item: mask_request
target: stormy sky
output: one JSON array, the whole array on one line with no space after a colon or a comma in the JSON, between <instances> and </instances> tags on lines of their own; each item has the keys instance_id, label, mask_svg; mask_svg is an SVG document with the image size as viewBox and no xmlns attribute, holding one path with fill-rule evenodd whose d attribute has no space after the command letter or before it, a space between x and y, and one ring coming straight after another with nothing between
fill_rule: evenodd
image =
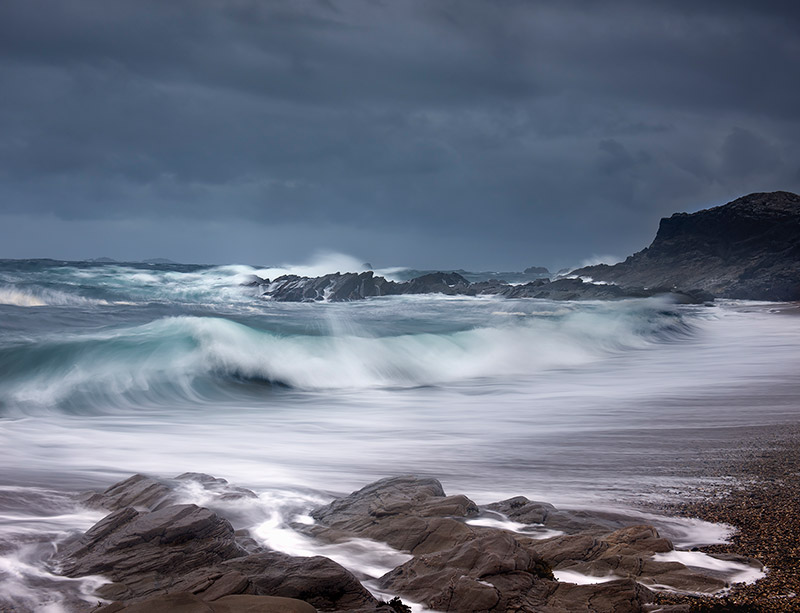
<instances>
[{"instance_id":1,"label":"stormy sky","mask_svg":"<svg viewBox=\"0 0 800 613\"><path fill-rule=\"evenodd\" d=\"M534 264L558 268L600 256L626 256L650 243L660 217L720 204L752 191L800 190L800 8L796 2L693 1L533 2L458 0L130 0L3 0L0 4L0 257L29 257L134 259L164 257L186 262L269 264L302 261L320 250L343 252L380 265L517 270Z\"/></svg>"}]
</instances>

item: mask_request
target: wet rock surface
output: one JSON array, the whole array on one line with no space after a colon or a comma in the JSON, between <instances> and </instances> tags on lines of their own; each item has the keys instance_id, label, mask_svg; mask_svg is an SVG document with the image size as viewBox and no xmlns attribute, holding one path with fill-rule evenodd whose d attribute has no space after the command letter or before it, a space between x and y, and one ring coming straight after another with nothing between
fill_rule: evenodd
<instances>
[{"instance_id":1,"label":"wet rock surface","mask_svg":"<svg viewBox=\"0 0 800 613\"><path fill-rule=\"evenodd\" d=\"M135 510L131 506L121 509L104 518L81 537L63 547L59 554L63 574L70 577L89 575L103 575L116 582L102 587L104 597L123 598L137 598L160 592L172 585L178 577L193 570L244 555L243 551L236 545L233 529L229 522L209 510L192 505L172 505L152 512Z\"/></svg>"},{"instance_id":2,"label":"wet rock surface","mask_svg":"<svg viewBox=\"0 0 800 613\"><path fill-rule=\"evenodd\" d=\"M516 497L481 508L464 495L447 495L436 479L408 475L380 480L310 512L315 523L292 526L323 545L351 541L385 543L408 554L404 562L370 583L382 593L394 594L438 611L606 611L627 612L644 611L656 597L653 589L714 593L726 587L725 578L656 556L673 553L673 545L651 526L632 524L623 514L562 511L549 504ZM383 611L387 613L397 610L375 598L348 569L324 556L298 557L267 549L235 531L229 520L209 509L191 504L169 504L177 483L188 480L196 487L222 488L218 493L223 496L232 486L209 475L187 474L168 481L137 475L85 500L117 507L127 501L139 505L121 507L60 548L55 561L65 576L101 575L112 581L98 588L97 595L115 602L102 609L107 613L169 610L202 611Z\"/></svg>"},{"instance_id":3,"label":"wet rock surface","mask_svg":"<svg viewBox=\"0 0 800 613\"><path fill-rule=\"evenodd\" d=\"M294 599L264 596L239 595L227 596L212 601L204 600L188 592L179 592L163 596L159 596L136 603L129 604L115 603L98 608L96 613L313 613L317 610L307 603Z\"/></svg>"},{"instance_id":4,"label":"wet rock surface","mask_svg":"<svg viewBox=\"0 0 800 613\"><path fill-rule=\"evenodd\" d=\"M184 473L172 479L159 478L137 474L113 485L101 492L85 492L77 498L84 505L93 509L118 510L128 507L152 511L179 502L182 496L182 491L193 486L213 494L216 499L222 501L257 497L255 493L247 489L231 485L225 480L202 473Z\"/></svg>"},{"instance_id":5,"label":"wet rock surface","mask_svg":"<svg viewBox=\"0 0 800 613\"><path fill-rule=\"evenodd\" d=\"M305 529L310 534L321 539L334 542L357 536L384 542L397 549L415 554L427 553L449 547L473 538L476 530L459 519L477 516L480 511L476 504L464 496L445 496L441 484L435 479L403 476L380 480L344 498L336 500L327 506L313 511L311 515L319 523Z\"/></svg>"}]
</instances>

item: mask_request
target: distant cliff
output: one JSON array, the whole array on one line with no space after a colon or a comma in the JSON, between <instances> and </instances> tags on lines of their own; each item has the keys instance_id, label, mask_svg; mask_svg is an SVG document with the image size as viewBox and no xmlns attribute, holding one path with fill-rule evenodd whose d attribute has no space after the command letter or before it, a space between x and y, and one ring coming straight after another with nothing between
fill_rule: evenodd
<instances>
[{"instance_id":1,"label":"distant cliff","mask_svg":"<svg viewBox=\"0 0 800 613\"><path fill-rule=\"evenodd\" d=\"M725 205L690 214L678 213L661 220L657 235L649 247L612 266L598 265L575 270L570 274L627 286L673 288L679 290L703 290L717 297L777 301L800 301L800 195L780 191L746 195Z\"/></svg>"}]
</instances>

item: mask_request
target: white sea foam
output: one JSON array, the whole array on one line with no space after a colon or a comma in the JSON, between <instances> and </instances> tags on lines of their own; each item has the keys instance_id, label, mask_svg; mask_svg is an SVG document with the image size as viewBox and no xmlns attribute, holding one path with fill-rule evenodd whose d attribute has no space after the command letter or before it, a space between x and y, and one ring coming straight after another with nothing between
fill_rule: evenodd
<instances>
[{"instance_id":1,"label":"white sea foam","mask_svg":"<svg viewBox=\"0 0 800 613\"><path fill-rule=\"evenodd\" d=\"M654 554L653 559L658 562L678 562L688 567L711 570L723 574L730 583L752 583L766 576L763 568L729 560L723 560L699 551L673 551Z\"/></svg>"},{"instance_id":2,"label":"white sea foam","mask_svg":"<svg viewBox=\"0 0 800 613\"><path fill-rule=\"evenodd\" d=\"M204 506L221 513L237 527L249 528L252 535L258 542L270 549L296 556L308 556L323 555L336 561L359 576L366 578L377 578L410 559L410 555L398 551L383 543L363 538L353 538L333 544L322 543L296 530L292 524L310 525L315 522L308 514L308 510L329 502L329 498L312 493L305 493L289 489L273 489L262 492L255 498L245 496L232 498L225 495L234 491L228 486L213 485L209 488L202 482L189 480L182 483L177 491L180 501Z\"/></svg>"},{"instance_id":3,"label":"white sea foam","mask_svg":"<svg viewBox=\"0 0 800 613\"><path fill-rule=\"evenodd\" d=\"M21 605L36 611L46 611L52 613L66 613L69 609L64 606L67 593L92 605L105 601L95 595L97 588L111 581L96 574L73 579L54 574L44 569L40 563L32 563L30 558L36 555L31 553L32 547L23 546L10 554L0 555L0 610L6 603L16 607Z\"/></svg>"},{"instance_id":4,"label":"white sea foam","mask_svg":"<svg viewBox=\"0 0 800 613\"><path fill-rule=\"evenodd\" d=\"M553 574L557 581L581 585L599 584L619 579L620 577L614 575L598 576L588 575L574 571L568 570L554 570Z\"/></svg>"},{"instance_id":5,"label":"white sea foam","mask_svg":"<svg viewBox=\"0 0 800 613\"><path fill-rule=\"evenodd\" d=\"M75 530L86 530L104 515L77 507L67 495L45 489L19 486L3 486L0 490L3 510L0 514L0 542L4 543L0 557L0 610L48 611L54 613L67 613L69 601L82 600L93 605L102 600L94 596L95 589L110 581L100 576L89 576L73 579L57 575L49 565L49 560L58 543Z\"/></svg>"},{"instance_id":6,"label":"white sea foam","mask_svg":"<svg viewBox=\"0 0 800 613\"><path fill-rule=\"evenodd\" d=\"M378 585L376 581L368 580L361 582L375 597L386 602L397 596L397 594L383 590ZM435 613L435 611L426 607L421 603L409 600L407 597L402 597L401 601L411 609L411 613L419 613L428 612Z\"/></svg>"},{"instance_id":7,"label":"white sea foam","mask_svg":"<svg viewBox=\"0 0 800 613\"><path fill-rule=\"evenodd\" d=\"M293 529L290 524L298 515L286 517L277 509L272 508L267 519L254 527L251 531L254 538L268 548L295 556L308 556L321 555L334 560L361 578L378 578L400 565L410 560L412 556L394 549L384 543L364 538L352 538L332 544L321 543Z\"/></svg>"},{"instance_id":8,"label":"white sea foam","mask_svg":"<svg viewBox=\"0 0 800 613\"><path fill-rule=\"evenodd\" d=\"M470 519L465 522L469 525L494 528L520 533L535 539L545 539L565 534L561 531L549 529L540 524L527 524L513 521L498 513L496 517L486 516Z\"/></svg>"},{"instance_id":9,"label":"white sea foam","mask_svg":"<svg viewBox=\"0 0 800 613\"><path fill-rule=\"evenodd\" d=\"M274 279L284 275L297 275L303 277L317 277L332 273L363 272L367 270L362 261L345 254L327 251L318 251L307 263L293 264L287 264L271 267L252 269L252 272L262 278Z\"/></svg>"}]
</instances>

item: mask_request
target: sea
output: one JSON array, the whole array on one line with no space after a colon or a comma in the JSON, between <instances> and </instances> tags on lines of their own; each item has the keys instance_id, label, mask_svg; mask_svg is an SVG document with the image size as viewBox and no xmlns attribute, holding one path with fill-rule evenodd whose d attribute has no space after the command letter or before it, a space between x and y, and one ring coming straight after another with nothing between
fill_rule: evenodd
<instances>
[{"instance_id":1,"label":"sea","mask_svg":"<svg viewBox=\"0 0 800 613\"><path fill-rule=\"evenodd\" d=\"M800 415L800 320L793 305L735 301L683 306L663 297L605 302L575 302L433 295L379 297L350 303L286 303L269 300L250 281L289 273L309 275L360 270L358 262L339 255L310 265L273 267L0 260L0 610L58 612L76 610L74 602L97 603L94 591L106 578L61 578L51 556L60 542L98 521L103 514L76 504L73 492L104 488L135 473L171 478L186 471L207 473L252 490L259 496L228 515L269 547L298 555L327 554L369 581L407 558L379 544L322 545L291 529L292 522L308 521L309 510L385 476L414 474L437 477L448 493L464 493L480 504L520 495L566 508L615 509L640 514L685 547L729 538L730 527L651 514L652 504L690 499L726 486L726 476L705 470L712 458L741 454L761 431L796 424ZM185 500L215 506L214 492L186 487Z\"/></svg>"}]
</instances>

